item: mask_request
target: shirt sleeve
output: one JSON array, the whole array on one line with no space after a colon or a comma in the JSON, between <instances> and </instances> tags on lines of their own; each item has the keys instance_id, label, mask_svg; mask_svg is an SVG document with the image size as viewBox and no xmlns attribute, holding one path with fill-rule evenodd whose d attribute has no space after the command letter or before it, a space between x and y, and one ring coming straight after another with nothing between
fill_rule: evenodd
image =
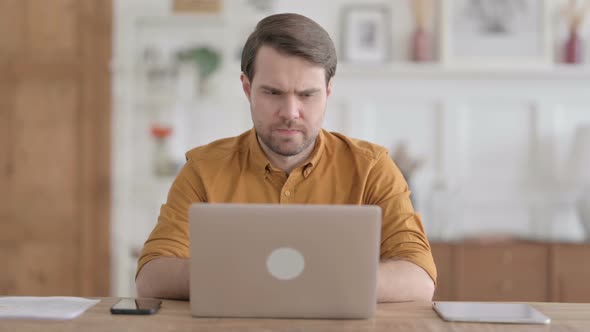
<instances>
[{"instance_id":1,"label":"shirt sleeve","mask_svg":"<svg viewBox=\"0 0 590 332\"><path fill-rule=\"evenodd\" d=\"M383 152L377 159L368 176L366 190L366 204L379 205L382 210L382 226L380 260L401 259L414 263L426 271L436 284L437 272L429 243L422 224L420 215L416 214L411 203L408 186L401 172L387 153Z\"/></svg>"},{"instance_id":2,"label":"shirt sleeve","mask_svg":"<svg viewBox=\"0 0 590 332\"><path fill-rule=\"evenodd\" d=\"M175 179L169 191L166 204L162 205L156 226L152 231L145 243L140 255L138 263L136 276L145 264L154 259L161 257L176 257L189 258L189 235L188 210L191 204L197 202L204 202L203 186L193 161L189 159L183 167Z\"/></svg>"}]
</instances>

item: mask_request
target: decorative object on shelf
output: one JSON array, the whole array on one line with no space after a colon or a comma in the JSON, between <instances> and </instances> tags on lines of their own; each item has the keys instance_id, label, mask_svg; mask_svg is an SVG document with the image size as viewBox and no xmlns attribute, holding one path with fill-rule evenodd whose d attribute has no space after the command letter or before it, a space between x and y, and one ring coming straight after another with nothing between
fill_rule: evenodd
<instances>
[{"instance_id":1,"label":"decorative object on shelf","mask_svg":"<svg viewBox=\"0 0 590 332\"><path fill-rule=\"evenodd\" d=\"M144 86L143 88L146 96L152 96L152 97L165 95L171 92L170 89L176 79L177 72L174 64L166 60L161 49L153 45L144 48L141 55L142 61L141 65L142 71L145 76Z\"/></svg>"},{"instance_id":2,"label":"decorative object on shelf","mask_svg":"<svg viewBox=\"0 0 590 332\"><path fill-rule=\"evenodd\" d=\"M413 158L408 151L408 144L402 141L396 145L391 156L395 163L398 167L402 173L407 182L409 182L415 172L424 165L425 161L424 159L417 158Z\"/></svg>"},{"instance_id":3,"label":"decorative object on shelf","mask_svg":"<svg viewBox=\"0 0 590 332\"><path fill-rule=\"evenodd\" d=\"M178 60L183 61L192 61L197 66L198 80L197 84L199 87L199 95L203 96L207 94L207 82L210 77L218 68L221 62L221 53L212 48L205 46L198 46L189 49L178 51L176 55Z\"/></svg>"},{"instance_id":4,"label":"decorative object on shelf","mask_svg":"<svg viewBox=\"0 0 590 332\"><path fill-rule=\"evenodd\" d=\"M368 63L383 63L388 61L391 56L391 29L390 10L387 5L355 5L347 6L342 9L341 28L341 51L343 60L347 62Z\"/></svg>"},{"instance_id":5,"label":"decorative object on shelf","mask_svg":"<svg viewBox=\"0 0 590 332\"><path fill-rule=\"evenodd\" d=\"M441 2L442 10L442 34L441 41L443 62L448 65L469 66L479 68L488 66L493 67L517 68L528 67L549 67L552 62L552 50L548 12L547 0L448 0Z\"/></svg>"},{"instance_id":6,"label":"decorative object on shelf","mask_svg":"<svg viewBox=\"0 0 590 332\"><path fill-rule=\"evenodd\" d=\"M274 10L275 2L274 0L247 0L247 2L248 6L254 9L259 12L265 13L269 13L273 11Z\"/></svg>"},{"instance_id":7,"label":"decorative object on shelf","mask_svg":"<svg viewBox=\"0 0 590 332\"><path fill-rule=\"evenodd\" d=\"M168 145L168 141L173 132L172 127L155 124L151 126L151 136L155 139L154 162L154 175L162 177L176 175L177 166L172 157L170 149Z\"/></svg>"},{"instance_id":8,"label":"decorative object on shelf","mask_svg":"<svg viewBox=\"0 0 590 332\"><path fill-rule=\"evenodd\" d=\"M564 14L566 17L568 25L568 38L564 44L563 57L564 62L568 64L580 64L583 60L583 43L579 33L580 28L586 16L590 11L590 0L586 0L582 6L578 6L578 0L569 0L563 10Z\"/></svg>"},{"instance_id":9,"label":"decorative object on shelf","mask_svg":"<svg viewBox=\"0 0 590 332\"><path fill-rule=\"evenodd\" d=\"M428 27L428 22L432 14L434 4L429 0L408 0L410 4L415 22L414 29L412 33L410 45L410 59L415 62L422 62L431 61L433 57L432 55L431 42L431 34Z\"/></svg>"},{"instance_id":10,"label":"decorative object on shelf","mask_svg":"<svg viewBox=\"0 0 590 332\"><path fill-rule=\"evenodd\" d=\"M408 151L408 144L402 141L396 145L391 156L395 163L397 165L409 186L411 186L414 173L425 164L425 159L416 158L412 157Z\"/></svg>"},{"instance_id":11,"label":"decorative object on shelf","mask_svg":"<svg viewBox=\"0 0 590 332\"><path fill-rule=\"evenodd\" d=\"M172 11L176 13L210 13L212 14L221 12L222 8L222 0L173 0L172 5Z\"/></svg>"},{"instance_id":12,"label":"decorative object on shelf","mask_svg":"<svg viewBox=\"0 0 590 332\"><path fill-rule=\"evenodd\" d=\"M571 156L571 160L569 176L571 177L571 181L574 186L574 190L576 194L576 204L579 218L586 233L586 239L590 242L590 125L585 125L577 128L574 138L573 146Z\"/></svg>"}]
</instances>

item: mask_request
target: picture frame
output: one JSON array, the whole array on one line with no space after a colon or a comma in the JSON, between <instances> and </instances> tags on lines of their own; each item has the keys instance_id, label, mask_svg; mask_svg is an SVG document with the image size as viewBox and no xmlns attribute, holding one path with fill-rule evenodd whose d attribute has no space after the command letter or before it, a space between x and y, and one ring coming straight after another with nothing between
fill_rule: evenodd
<instances>
[{"instance_id":1,"label":"picture frame","mask_svg":"<svg viewBox=\"0 0 590 332\"><path fill-rule=\"evenodd\" d=\"M181 13L200 14L219 14L222 10L222 0L172 0L172 12L177 14Z\"/></svg>"},{"instance_id":2,"label":"picture frame","mask_svg":"<svg viewBox=\"0 0 590 332\"><path fill-rule=\"evenodd\" d=\"M548 0L442 0L441 5L441 60L445 66L478 68L497 67L509 69L524 68L548 67L552 64L553 60L549 19Z\"/></svg>"},{"instance_id":3,"label":"picture frame","mask_svg":"<svg viewBox=\"0 0 590 332\"><path fill-rule=\"evenodd\" d=\"M341 13L341 56L343 61L353 63L384 63L390 60L391 56L391 42L392 36L391 11L389 6L381 4L364 4L362 5L351 5L343 7Z\"/></svg>"}]
</instances>

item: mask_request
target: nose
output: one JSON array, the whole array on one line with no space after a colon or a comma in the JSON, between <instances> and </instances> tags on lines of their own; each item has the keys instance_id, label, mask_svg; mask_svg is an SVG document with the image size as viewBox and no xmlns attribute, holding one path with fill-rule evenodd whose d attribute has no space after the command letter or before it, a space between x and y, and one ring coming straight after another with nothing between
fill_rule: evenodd
<instances>
[{"instance_id":1,"label":"nose","mask_svg":"<svg viewBox=\"0 0 590 332\"><path fill-rule=\"evenodd\" d=\"M288 120L295 119L299 118L301 109L301 105L297 97L293 95L287 94L284 99L280 106L279 112L279 116L283 118Z\"/></svg>"}]
</instances>

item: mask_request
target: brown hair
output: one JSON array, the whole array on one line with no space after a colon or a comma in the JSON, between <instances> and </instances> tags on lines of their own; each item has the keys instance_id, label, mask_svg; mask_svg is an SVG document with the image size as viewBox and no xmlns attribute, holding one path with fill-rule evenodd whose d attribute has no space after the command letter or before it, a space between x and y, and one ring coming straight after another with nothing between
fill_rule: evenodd
<instances>
[{"instance_id":1,"label":"brown hair","mask_svg":"<svg viewBox=\"0 0 590 332\"><path fill-rule=\"evenodd\" d=\"M252 82L254 76L255 70L254 66L257 53L261 46L269 46L281 53L301 57L314 64L322 66L325 71L326 85L335 74L337 63L337 58L335 48L332 40L326 31L316 22L302 15L290 13L283 13L269 16L261 20L247 40L242 51L241 64L241 70L248 78Z\"/></svg>"}]
</instances>

